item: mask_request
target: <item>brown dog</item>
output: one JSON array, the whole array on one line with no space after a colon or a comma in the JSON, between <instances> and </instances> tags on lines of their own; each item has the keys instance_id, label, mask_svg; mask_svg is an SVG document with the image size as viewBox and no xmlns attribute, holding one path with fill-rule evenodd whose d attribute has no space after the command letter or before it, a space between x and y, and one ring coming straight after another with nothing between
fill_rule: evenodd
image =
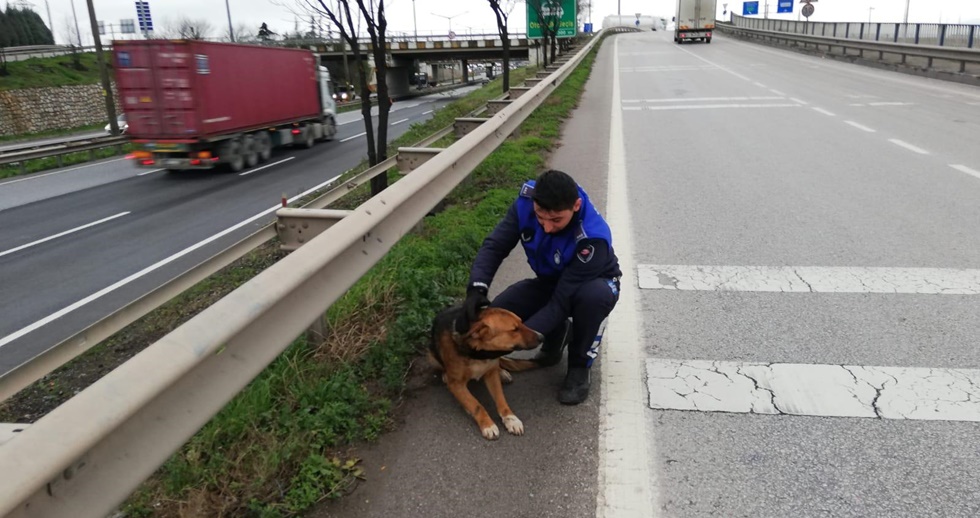
<instances>
[{"instance_id":1,"label":"brown dog","mask_svg":"<svg viewBox=\"0 0 980 518\"><path fill-rule=\"evenodd\" d=\"M515 435L522 435L524 431L523 423L513 414L504 397L501 380L500 357L516 350L526 350L538 347L543 340L543 336L522 324L521 319L511 312L500 308L487 308L481 311L477 320L463 334L455 328L466 317L463 308L455 307L443 311L434 318L429 356L435 366L444 372L443 379L450 391L477 423L485 439L495 439L499 437L499 430L484 408L471 393L466 385L469 381L483 379L496 405L499 414L507 431Z\"/></svg>"}]
</instances>

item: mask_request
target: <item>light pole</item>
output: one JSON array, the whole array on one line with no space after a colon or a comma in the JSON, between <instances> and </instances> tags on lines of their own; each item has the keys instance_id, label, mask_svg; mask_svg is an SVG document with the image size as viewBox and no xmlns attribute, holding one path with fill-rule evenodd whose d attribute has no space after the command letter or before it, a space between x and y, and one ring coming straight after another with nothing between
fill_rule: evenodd
<instances>
[{"instance_id":1,"label":"light pole","mask_svg":"<svg viewBox=\"0 0 980 518\"><path fill-rule=\"evenodd\" d=\"M876 8L872 7L869 7L869 26L872 22L872 11Z\"/></svg>"},{"instance_id":2,"label":"light pole","mask_svg":"<svg viewBox=\"0 0 980 518\"><path fill-rule=\"evenodd\" d=\"M229 0L225 0L226 2L226 7L229 29L229 36L231 42L235 42L235 39L233 31L232 22L230 11Z\"/></svg>"},{"instance_id":3,"label":"light pole","mask_svg":"<svg viewBox=\"0 0 980 518\"><path fill-rule=\"evenodd\" d=\"M452 24L451 26L452 19L463 15L469 13L467 12L469 11L450 16L440 15L441 14L431 13L431 14L435 16L445 18L448 20L449 24L449 30L450 36L452 33Z\"/></svg>"},{"instance_id":4,"label":"light pole","mask_svg":"<svg viewBox=\"0 0 980 518\"><path fill-rule=\"evenodd\" d=\"M413 10L413 16L414 34L414 38L416 42L418 41L417 24L416 13L415 4L415 0L412 0Z\"/></svg>"},{"instance_id":5,"label":"light pole","mask_svg":"<svg viewBox=\"0 0 980 518\"><path fill-rule=\"evenodd\" d=\"M81 39L81 35L78 23L77 15L75 9L74 0L72 0L71 4L72 6L72 10L75 23L78 42L78 46L80 47L82 46Z\"/></svg>"}]
</instances>

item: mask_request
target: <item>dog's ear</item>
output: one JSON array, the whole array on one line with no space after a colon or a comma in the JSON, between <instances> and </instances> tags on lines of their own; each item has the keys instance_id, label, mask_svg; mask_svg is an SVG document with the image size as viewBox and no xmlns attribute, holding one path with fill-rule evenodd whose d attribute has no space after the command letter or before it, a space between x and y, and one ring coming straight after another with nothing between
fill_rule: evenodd
<instances>
[{"instance_id":1,"label":"dog's ear","mask_svg":"<svg viewBox=\"0 0 980 518\"><path fill-rule=\"evenodd\" d=\"M472 337L483 337L489 329L489 326L485 323L481 321L477 321L468 331L464 337L468 339Z\"/></svg>"}]
</instances>

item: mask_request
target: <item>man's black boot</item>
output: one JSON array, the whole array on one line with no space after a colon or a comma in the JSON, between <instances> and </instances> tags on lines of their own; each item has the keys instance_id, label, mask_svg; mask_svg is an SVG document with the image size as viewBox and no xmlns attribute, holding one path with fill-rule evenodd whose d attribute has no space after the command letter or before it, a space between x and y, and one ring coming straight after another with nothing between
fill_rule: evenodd
<instances>
[{"instance_id":1,"label":"man's black boot","mask_svg":"<svg viewBox=\"0 0 980 518\"><path fill-rule=\"evenodd\" d=\"M558 395L558 399L561 404L572 405L576 405L586 400L588 396L590 385L590 369L585 367L569 367L567 374Z\"/></svg>"},{"instance_id":2,"label":"man's black boot","mask_svg":"<svg viewBox=\"0 0 980 518\"><path fill-rule=\"evenodd\" d=\"M558 364L561 360L564 349L570 341L571 335L571 320L565 319L561 325L547 336L538 353L531 359L543 367L549 367Z\"/></svg>"}]
</instances>

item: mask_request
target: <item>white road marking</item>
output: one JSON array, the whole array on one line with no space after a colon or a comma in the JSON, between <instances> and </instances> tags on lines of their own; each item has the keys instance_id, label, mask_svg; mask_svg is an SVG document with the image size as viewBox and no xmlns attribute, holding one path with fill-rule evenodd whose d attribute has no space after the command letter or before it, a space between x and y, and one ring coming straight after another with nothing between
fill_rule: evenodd
<instances>
[{"instance_id":1,"label":"white road marking","mask_svg":"<svg viewBox=\"0 0 980 518\"><path fill-rule=\"evenodd\" d=\"M366 131L361 133L357 134L347 138L340 140L340 142L346 142L362 136L366 135Z\"/></svg>"},{"instance_id":2,"label":"white road marking","mask_svg":"<svg viewBox=\"0 0 980 518\"><path fill-rule=\"evenodd\" d=\"M876 132L876 130L870 128L853 121L844 121L845 123L850 125L861 130L872 133Z\"/></svg>"},{"instance_id":3,"label":"white road marking","mask_svg":"<svg viewBox=\"0 0 980 518\"><path fill-rule=\"evenodd\" d=\"M596 512L597 518L652 518L658 508L656 490L659 486L656 472L649 469L648 462L656 457L644 416L643 353L639 339L635 283L627 182L619 73L614 72L612 80L612 106L610 122L607 213L622 271L620 298L606 325L605 342L610 345L603 349L599 364L602 370L601 383L599 446L599 487ZM618 37L613 48L613 71L619 70Z\"/></svg>"},{"instance_id":4,"label":"white road marking","mask_svg":"<svg viewBox=\"0 0 980 518\"><path fill-rule=\"evenodd\" d=\"M654 99L636 100L624 100L623 103L633 103L637 102L658 103L691 102L727 102L738 101L761 100L781 100L785 97L763 96L748 97L712 97L690 98L683 97Z\"/></svg>"},{"instance_id":5,"label":"white road marking","mask_svg":"<svg viewBox=\"0 0 980 518\"><path fill-rule=\"evenodd\" d=\"M690 51L679 46L676 46L675 49L686 53L714 67L724 71L741 79L748 82L752 82L752 80L745 76L717 64L702 57L697 54Z\"/></svg>"},{"instance_id":6,"label":"white road marking","mask_svg":"<svg viewBox=\"0 0 980 518\"><path fill-rule=\"evenodd\" d=\"M980 295L980 269L853 267L722 266L679 265L639 265L638 271L640 289L815 293L941 294L958 295Z\"/></svg>"},{"instance_id":7,"label":"white road marking","mask_svg":"<svg viewBox=\"0 0 980 518\"><path fill-rule=\"evenodd\" d=\"M817 112L831 117L835 116L835 114L825 109L817 107L813 107L812 109Z\"/></svg>"},{"instance_id":8,"label":"white road marking","mask_svg":"<svg viewBox=\"0 0 980 518\"><path fill-rule=\"evenodd\" d=\"M421 113L423 114L421 115L425 115L433 113L434 110L429 110Z\"/></svg>"},{"instance_id":9,"label":"white road marking","mask_svg":"<svg viewBox=\"0 0 980 518\"><path fill-rule=\"evenodd\" d=\"M655 409L744 413L917 420L980 421L980 369L942 369L809 364L777 364L647 359L647 370L650 407Z\"/></svg>"},{"instance_id":10,"label":"white road marking","mask_svg":"<svg viewBox=\"0 0 980 518\"><path fill-rule=\"evenodd\" d=\"M663 106L647 106L646 109L655 111L672 110L701 109L721 109L744 108L798 108L800 105L781 103L771 103L767 104L720 104L698 105Z\"/></svg>"},{"instance_id":11,"label":"white road marking","mask_svg":"<svg viewBox=\"0 0 980 518\"><path fill-rule=\"evenodd\" d=\"M787 95L782 92L774 89L770 89L771 92L777 95L782 96L784 96Z\"/></svg>"},{"instance_id":12,"label":"white road marking","mask_svg":"<svg viewBox=\"0 0 980 518\"><path fill-rule=\"evenodd\" d=\"M409 120L410 119L407 118L403 119L390 123L390 126L392 126L405 122Z\"/></svg>"},{"instance_id":13,"label":"white road marking","mask_svg":"<svg viewBox=\"0 0 980 518\"><path fill-rule=\"evenodd\" d=\"M281 208L281 202L239 223L170 256L68 306L0 339L0 348L27 334L44 326L146 275L247 225ZM340 174L287 200L287 202L292 202L320 189L336 180Z\"/></svg>"},{"instance_id":14,"label":"white road marking","mask_svg":"<svg viewBox=\"0 0 980 518\"><path fill-rule=\"evenodd\" d=\"M958 164L949 164L950 167L964 173L975 177L980 179L980 172L972 169L964 165Z\"/></svg>"},{"instance_id":15,"label":"white road marking","mask_svg":"<svg viewBox=\"0 0 980 518\"><path fill-rule=\"evenodd\" d=\"M162 171L166 170L164 169L156 169L148 171L147 171L140 173L139 173L135 176L143 176L151 174Z\"/></svg>"},{"instance_id":16,"label":"white road marking","mask_svg":"<svg viewBox=\"0 0 980 518\"><path fill-rule=\"evenodd\" d=\"M790 100L799 104L804 105L808 105L808 103L804 101L797 98L790 98Z\"/></svg>"},{"instance_id":17,"label":"white road marking","mask_svg":"<svg viewBox=\"0 0 980 518\"><path fill-rule=\"evenodd\" d=\"M868 105L871 106L910 106L915 103L895 102L869 102Z\"/></svg>"},{"instance_id":18,"label":"white road marking","mask_svg":"<svg viewBox=\"0 0 980 518\"><path fill-rule=\"evenodd\" d=\"M851 103L853 104L849 104L849 106L856 107L861 107L865 106L864 104L860 103Z\"/></svg>"},{"instance_id":19,"label":"white road marking","mask_svg":"<svg viewBox=\"0 0 980 518\"><path fill-rule=\"evenodd\" d=\"M340 126L356 122L359 122L363 120L363 116L361 119L356 119L340 123L337 124L337 126Z\"/></svg>"},{"instance_id":20,"label":"white road marking","mask_svg":"<svg viewBox=\"0 0 980 518\"><path fill-rule=\"evenodd\" d=\"M926 155L931 153L923 149L910 144L898 139L889 139L889 141L893 143L916 153L920 154L924 154Z\"/></svg>"},{"instance_id":21,"label":"white road marking","mask_svg":"<svg viewBox=\"0 0 980 518\"><path fill-rule=\"evenodd\" d=\"M105 218L68 230L59 233L51 236L4 251L0 253L0 257L46 242L101 224L118 218L130 214L130 211L127 211Z\"/></svg>"},{"instance_id":22,"label":"white road marking","mask_svg":"<svg viewBox=\"0 0 980 518\"><path fill-rule=\"evenodd\" d=\"M643 107L637 106L624 106L622 109L625 111L640 111L644 109Z\"/></svg>"},{"instance_id":23,"label":"white road marking","mask_svg":"<svg viewBox=\"0 0 980 518\"><path fill-rule=\"evenodd\" d=\"M767 86L761 83L757 82L754 82L755 85L765 89L767 88Z\"/></svg>"},{"instance_id":24,"label":"white road marking","mask_svg":"<svg viewBox=\"0 0 980 518\"><path fill-rule=\"evenodd\" d=\"M289 157L282 160L275 162L256 168L240 173L238 174L241 176L245 176L264 169L289 161L294 159L296 157Z\"/></svg>"},{"instance_id":25,"label":"white road marking","mask_svg":"<svg viewBox=\"0 0 980 518\"><path fill-rule=\"evenodd\" d=\"M89 167L101 165L122 160L126 160L126 158L116 158L118 159L107 160L62 170L46 173L33 175L28 177L4 181L0 182L0 187L20 182L27 181L68 172L77 170Z\"/></svg>"}]
</instances>

